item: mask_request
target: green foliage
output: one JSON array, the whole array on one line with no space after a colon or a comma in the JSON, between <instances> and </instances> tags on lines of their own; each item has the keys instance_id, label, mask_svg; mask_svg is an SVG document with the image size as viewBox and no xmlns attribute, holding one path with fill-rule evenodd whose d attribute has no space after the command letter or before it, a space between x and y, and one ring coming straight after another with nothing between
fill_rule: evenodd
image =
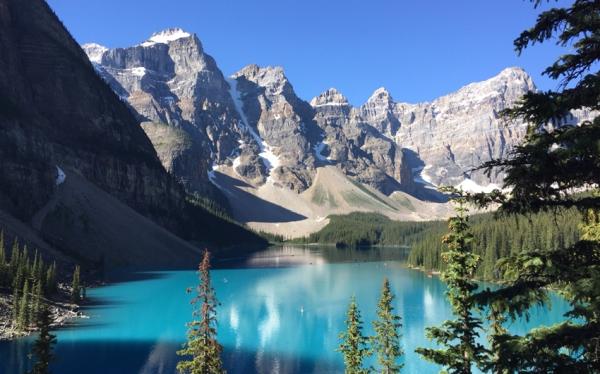
<instances>
[{"instance_id":1,"label":"green foliage","mask_svg":"<svg viewBox=\"0 0 600 374\"><path fill-rule=\"evenodd\" d=\"M373 323L373 327L375 332L375 336L371 338L373 350L377 356L377 360L380 367L380 372L386 374L399 373L404 364L398 364L398 360L404 353L400 345L400 338L401 336L399 331L402 326L400 316L394 313L393 302L394 296L390 288L389 280L386 278L383 284L380 297L377 308L377 319Z\"/></svg>"},{"instance_id":2,"label":"green foliage","mask_svg":"<svg viewBox=\"0 0 600 374\"><path fill-rule=\"evenodd\" d=\"M178 355L188 358L177 363L177 369L180 373L203 374L211 374L224 373L221 357L222 347L217 340L217 333L216 329L217 321L216 308L219 304L214 289L211 284L210 273L210 253L206 250L202 261L199 267L200 282L196 289L196 295L191 302L194 308L193 315L194 319L188 325L188 338L182 349L177 352Z\"/></svg>"},{"instance_id":3,"label":"green foliage","mask_svg":"<svg viewBox=\"0 0 600 374\"><path fill-rule=\"evenodd\" d=\"M228 204L227 199L223 199L222 201L218 201L205 196L203 196L197 193L191 193L186 196L186 199L190 204L201 207L205 209L215 215L215 216L229 220L233 220L230 213L230 208Z\"/></svg>"},{"instance_id":4,"label":"green foliage","mask_svg":"<svg viewBox=\"0 0 600 374\"><path fill-rule=\"evenodd\" d=\"M442 279L448 286L447 296L457 319L445 321L441 327L430 327L425 331L428 338L435 341L444 348L437 349L419 348L416 351L428 360L443 366L451 373L471 374L473 365L484 368L487 357L486 349L480 344L476 340L482 327L482 320L474 315L475 303L472 297L478 286L473 280L480 258L471 251L473 236L469 231L467 211L464 207L463 201L459 201L456 216L449 219L448 223L449 231L442 241L447 247L446 251L442 253L442 259L447 264L446 268L442 273Z\"/></svg>"},{"instance_id":5,"label":"green foliage","mask_svg":"<svg viewBox=\"0 0 600 374\"><path fill-rule=\"evenodd\" d=\"M32 348L32 352L30 356L31 359L35 359L35 362L29 374L50 374L49 367L50 363L53 359L53 348L56 343L56 337L50 331L51 317L49 309L45 306L43 306L37 318L36 324L40 331L38 336Z\"/></svg>"},{"instance_id":6,"label":"green foliage","mask_svg":"<svg viewBox=\"0 0 600 374\"><path fill-rule=\"evenodd\" d=\"M268 244L267 240L232 219L229 215L225 208L214 201L196 196L189 195L185 204L185 213L186 219L181 226L181 231L183 239L205 242L210 242L218 246L245 245L264 246Z\"/></svg>"},{"instance_id":7,"label":"green foliage","mask_svg":"<svg viewBox=\"0 0 600 374\"><path fill-rule=\"evenodd\" d=\"M12 295L12 321L14 326L21 331L27 330L35 318L43 302L43 298L50 296L56 292L56 264L47 267L38 251L34 252L33 261L29 258L27 246L20 247L19 241L15 238L10 253L10 260L7 256L4 233L0 229L0 291Z\"/></svg>"},{"instance_id":8,"label":"green foliage","mask_svg":"<svg viewBox=\"0 0 600 374\"><path fill-rule=\"evenodd\" d=\"M371 355L367 346L369 339L362 334L363 323L361 317L355 298L353 295L350 302L347 313L346 322L347 330L341 333L339 337L342 341L337 350L343 354L346 374L365 374L371 371L363 367L363 362L366 357Z\"/></svg>"},{"instance_id":9,"label":"green foliage","mask_svg":"<svg viewBox=\"0 0 600 374\"><path fill-rule=\"evenodd\" d=\"M475 194L466 197L481 205L501 204L501 211L523 213L551 210L561 207L574 207L583 214L582 236L573 243L544 243L534 250L522 251L518 248L497 262L501 278L506 281L499 290L488 290L477 297L477 302L494 313L506 315L510 320L527 317L528 309L534 305L547 304L547 288L558 289L572 305L566 321L557 325L531 330L522 337L499 331L493 338L495 361L490 369L496 372L573 372L582 373L597 372L600 367L600 222L600 192L600 116L595 112L590 113L594 118L577 126L565 124L572 110L588 108L596 111L600 109L600 71L596 70L600 59L600 2L593 0L575 0L565 8L555 8L542 12L533 27L523 32L514 42L516 50L520 53L532 44L545 42L555 39L569 50L544 71L550 78L563 80L557 91L530 92L514 107L503 113L510 119L521 119L528 123L528 134L524 144L514 149L507 159L493 160L482 166L488 172L500 169L506 173L505 185L512 190L509 195L496 191L490 194ZM582 196L581 190L589 192Z\"/></svg>"},{"instance_id":10,"label":"green foliage","mask_svg":"<svg viewBox=\"0 0 600 374\"><path fill-rule=\"evenodd\" d=\"M383 215L374 213L353 213L346 215L335 215L329 216L330 223L318 232L312 234L308 237L300 239L292 240L292 242L333 244L352 247L376 245L402 246L409 245L418 239L420 234L433 227L439 226L441 222L402 222L394 221Z\"/></svg>"},{"instance_id":11,"label":"green foliage","mask_svg":"<svg viewBox=\"0 0 600 374\"><path fill-rule=\"evenodd\" d=\"M30 297L31 299L29 284L29 280L26 279L24 283L22 292L21 293L21 299L15 300L15 304L18 304L17 325L17 330L23 331L27 329L31 321L30 304Z\"/></svg>"},{"instance_id":12,"label":"green foliage","mask_svg":"<svg viewBox=\"0 0 600 374\"><path fill-rule=\"evenodd\" d=\"M282 243L286 241L285 237L282 235L278 234L274 234L262 231L258 231L258 235L259 235L270 243L273 244Z\"/></svg>"},{"instance_id":13,"label":"green foliage","mask_svg":"<svg viewBox=\"0 0 600 374\"><path fill-rule=\"evenodd\" d=\"M73 274L72 278L71 295L71 302L76 303L80 302L81 298L81 294L80 273L80 266L76 264Z\"/></svg>"},{"instance_id":14,"label":"green foliage","mask_svg":"<svg viewBox=\"0 0 600 374\"><path fill-rule=\"evenodd\" d=\"M579 237L579 226L582 222L582 215L575 209L561 209L553 212L540 212L523 215L508 215L480 214L470 217L471 230L475 245L472 252L483 259L475 274L478 279L494 281L503 280L505 275L496 266L497 261L501 258L513 255L524 251L529 252L542 248L565 249L577 241ZM442 226L434 226L412 243L408 261L411 265L433 270L443 270L446 266L441 257L444 245L439 239L445 233Z\"/></svg>"},{"instance_id":15,"label":"green foliage","mask_svg":"<svg viewBox=\"0 0 600 374\"><path fill-rule=\"evenodd\" d=\"M552 212L540 212L523 215L497 215L489 213L475 215L470 218L471 228L475 244L474 253L480 256L483 261L476 271L476 278L495 281L501 280L502 275L496 267L496 262L499 258L508 256L522 250L532 251L545 246L554 246L558 248L565 248L576 242L580 236L579 227L582 222L582 215L575 209L562 209ZM411 249L408 261L411 265L433 270L443 270L445 266L440 257L444 247L439 238L443 236L447 226L443 221L417 222L396 222L380 214L368 213L354 213L346 215L329 216L331 222L320 231L302 239L291 240L291 242L333 244L352 247L375 245L398 246L409 246Z\"/></svg>"},{"instance_id":16,"label":"green foliage","mask_svg":"<svg viewBox=\"0 0 600 374\"><path fill-rule=\"evenodd\" d=\"M52 262L54 263L46 269L45 275L44 290L46 295L50 295L56 292L57 291L56 272L56 262ZM43 264L42 267L43 269Z\"/></svg>"}]
</instances>

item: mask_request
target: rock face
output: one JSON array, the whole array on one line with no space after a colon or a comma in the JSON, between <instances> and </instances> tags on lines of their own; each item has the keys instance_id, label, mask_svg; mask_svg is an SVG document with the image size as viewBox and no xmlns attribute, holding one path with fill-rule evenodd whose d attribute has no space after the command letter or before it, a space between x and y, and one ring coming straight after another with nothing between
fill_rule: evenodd
<instances>
[{"instance_id":1,"label":"rock face","mask_svg":"<svg viewBox=\"0 0 600 374\"><path fill-rule=\"evenodd\" d=\"M469 85L452 94L437 99L432 102L414 105L402 103L395 104L389 114L397 122L397 127L392 125L381 130L404 147L414 152L424 164L414 167L423 167L421 177L437 185L458 185L466 180L470 180L481 186L502 183L503 175L495 174L488 178L481 172L471 172L472 169L491 159L506 156L513 146L523 140L526 126L521 123L506 123L497 114L502 110L511 106L527 92L536 89L528 73L519 68L508 68L489 80Z\"/></svg>"},{"instance_id":2,"label":"rock face","mask_svg":"<svg viewBox=\"0 0 600 374\"><path fill-rule=\"evenodd\" d=\"M181 179L190 189L202 191L209 185L207 173L213 161L223 161L236 149L239 136L239 118L229 93L229 86L212 57L204 53L202 46L198 38L179 29L170 29L153 35L145 42L129 48L110 49L94 44L83 45L84 49L100 74L121 98L130 104L143 128L155 147L165 168Z\"/></svg>"},{"instance_id":3,"label":"rock face","mask_svg":"<svg viewBox=\"0 0 600 374\"><path fill-rule=\"evenodd\" d=\"M155 149L165 155L156 139L177 138L176 155L196 146L203 140L188 139L176 128L166 130L155 124L157 118L187 119L206 114L193 111L166 110L167 106L144 112L136 119L125 101L120 100L95 71L86 55L43 0L0 0L0 145L0 224L17 236L39 236L55 248L89 261L117 260L122 263L170 263L198 258L199 251L175 235L199 241L206 240L214 229L211 225L229 226L207 212L187 202L184 189L163 167ZM121 50L109 51L100 46L89 46L88 51L94 61L105 61L116 69L125 69L147 52L156 78L150 72L146 82L143 67L130 69L136 79L122 79L120 93L147 84L158 84L170 73L176 79L180 68L197 71L214 66L214 60L188 60L185 55L194 53L201 46L172 42L181 49L174 55L186 61L175 65L159 60L160 51L166 49L163 39L173 36L157 34L153 46L139 47L130 55ZM218 80L222 75L196 74L203 81L202 90L185 81L179 82L183 92L194 91L197 98L207 98L214 91L227 97L227 84ZM139 125L140 118L147 119L147 132L159 134L152 143ZM231 225L233 230L241 237L256 238L238 226ZM226 119L228 109L215 110L208 111L221 119ZM139 95L130 99L152 102L155 97ZM214 125L218 130L222 122L215 119ZM226 146L215 141L215 149ZM222 137L234 144L227 133ZM203 89L213 83L216 89Z\"/></svg>"},{"instance_id":4,"label":"rock face","mask_svg":"<svg viewBox=\"0 0 600 374\"><path fill-rule=\"evenodd\" d=\"M467 179L470 183L462 187L487 186L493 183L501 184L502 175L494 175L488 178L481 173L470 171L485 161L505 155L516 143L523 139L525 128L520 123L506 124L498 117L498 112L515 102L525 93L536 88L529 77L522 69L509 68L488 81L471 84L454 93L428 103L415 104L397 103L386 89L382 88L376 90L364 105L358 108L350 108L336 91L330 90L314 99L311 103L323 117L318 121L327 133L326 142L333 145L330 160L346 162L347 153L337 140L340 132L351 134L353 128L362 127L367 135L363 140L355 136L353 144L358 144L369 156L376 168L398 183L405 191L415 192L419 184L430 183L436 185L459 185ZM389 182L374 185L386 193L398 187Z\"/></svg>"},{"instance_id":5,"label":"rock face","mask_svg":"<svg viewBox=\"0 0 600 374\"><path fill-rule=\"evenodd\" d=\"M308 104L297 97L291 85L285 76L282 67L271 67L261 68L255 65L249 65L233 76L232 86L235 87L241 103L238 107L242 110L241 116L249 128L249 132L255 135L256 140L261 143L259 149L259 155L263 158L267 173L268 180L282 185L294 191L303 191L311 185L315 166L315 157L312 150L320 131L313 119L313 110ZM242 150L246 148L246 144L242 144ZM237 172L241 167L236 167Z\"/></svg>"},{"instance_id":6,"label":"rock face","mask_svg":"<svg viewBox=\"0 0 600 374\"><path fill-rule=\"evenodd\" d=\"M525 127L522 123L505 123L499 116L500 111L514 104L521 96L535 87L530 77L521 68L508 68L489 80L468 85L455 92L427 103L411 104L395 101L385 88L379 88L361 107L352 107L342 93L332 88L314 98L308 103L297 97L282 68L248 66L226 79L212 58L205 53L197 37L180 29L171 29L155 34L139 45L127 48L108 49L96 44L85 45L84 49L100 74L135 111L142 126L152 141L164 166L185 183L190 190L204 192L214 170L230 166L238 177L255 186L271 183L299 193L311 187L318 167L335 165L347 175L388 195L396 191L408 192L420 197L424 186L450 185L479 190L501 186L504 175L498 173L488 176L472 169L491 159L505 156L524 137ZM579 114L574 113L573 122L580 121Z\"/></svg>"},{"instance_id":7,"label":"rock face","mask_svg":"<svg viewBox=\"0 0 600 374\"><path fill-rule=\"evenodd\" d=\"M151 144L127 108L95 74L87 58L44 1L35 0L24 2L12 0L1 0L0 5L0 100L0 167L2 174L0 201L6 210L26 221L48 200L56 187L57 167L75 170L95 184L144 214L154 211L169 211L182 200L181 192L161 165Z\"/></svg>"}]
</instances>

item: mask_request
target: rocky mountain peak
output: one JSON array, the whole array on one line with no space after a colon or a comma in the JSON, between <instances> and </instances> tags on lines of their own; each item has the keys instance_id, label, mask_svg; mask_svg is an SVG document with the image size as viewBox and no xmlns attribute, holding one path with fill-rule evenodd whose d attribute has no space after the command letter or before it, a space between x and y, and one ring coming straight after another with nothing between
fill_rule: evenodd
<instances>
[{"instance_id":1,"label":"rocky mountain peak","mask_svg":"<svg viewBox=\"0 0 600 374\"><path fill-rule=\"evenodd\" d=\"M384 102L389 103L393 102L393 99L391 95L388 90L384 87L380 87L374 91L367 101L367 103L372 102Z\"/></svg>"},{"instance_id":2,"label":"rocky mountain peak","mask_svg":"<svg viewBox=\"0 0 600 374\"><path fill-rule=\"evenodd\" d=\"M349 106L349 102L345 96L335 88L331 88L317 96L312 99L310 103L312 107L327 106Z\"/></svg>"},{"instance_id":3,"label":"rocky mountain peak","mask_svg":"<svg viewBox=\"0 0 600 374\"><path fill-rule=\"evenodd\" d=\"M257 65L253 64L245 67L233 75L233 78L243 77L248 81L253 83L261 87L265 88L267 94L273 96L291 92L291 87L282 67L278 66L272 66L260 67Z\"/></svg>"},{"instance_id":4,"label":"rocky mountain peak","mask_svg":"<svg viewBox=\"0 0 600 374\"><path fill-rule=\"evenodd\" d=\"M495 76L486 80L469 84L450 94L442 97L434 101L434 104L442 105L451 104L455 106L476 105L481 102L497 102L503 106L507 103L513 103L527 92L537 90L531 77L522 68L516 67L510 67L503 70Z\"/></svg>"},{"instance_id":5,"label":"rocky mountain peak","mask_svg":"<svg viewBox=\"0 0 600 374\"><path fill-rule=\"evenodd\" d=\"M108 52L108 48L102 45L95 43L87 43L82 45L82 49L84 50L88 57L91 62L97 63L101 63L102 57L107 50Z\"/></svg>"}]
</instances>

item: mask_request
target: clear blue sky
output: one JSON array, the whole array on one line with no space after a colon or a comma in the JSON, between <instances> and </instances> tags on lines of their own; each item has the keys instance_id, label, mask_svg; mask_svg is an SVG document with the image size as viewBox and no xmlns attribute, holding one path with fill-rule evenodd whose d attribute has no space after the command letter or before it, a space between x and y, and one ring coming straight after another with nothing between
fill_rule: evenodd
<instances>
[{"instance_id":1,"label":"clear blue sky","mask_svg":"<svg viewBox=\"0 0 600 374\"><path fill-rule=\"evenodd\" d=\"M199 36L206 51L216 59L224 74L229 75L248 64L283 66L298 95L306 101L330 87L337 87L356 105L363 103L377 87L385 86L397 101L415 102L426 101L455 90L468 83L489 78L508 66L521 66L529 72L538 86L543 89L555 88L557 83L541 76L541 72L561 53L561 49L553 45L535 46L518 58L511 43L523 29L532 26L540 10L534 10L528 0L212 0L47 0L80 43L95 42L111 47L124 47L142 42L154 32L170 27L180 27ZM558 6L567 5L571 0L558 1Z\"/></svg>"}]
</instances>

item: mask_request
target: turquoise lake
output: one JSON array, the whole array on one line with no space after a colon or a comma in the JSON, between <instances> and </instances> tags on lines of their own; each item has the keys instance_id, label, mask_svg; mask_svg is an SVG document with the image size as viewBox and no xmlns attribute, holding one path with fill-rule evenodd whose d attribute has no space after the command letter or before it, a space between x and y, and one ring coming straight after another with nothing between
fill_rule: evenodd
<instances>
[{"instance_id":1,"label":"turquoise lake","mask_svg":"<svg viewBox=\"0 0 600 374\"><path fill-rule=\"evenodd\" d=\"M396 295L395 309L403 318L404 373L437 373L440 368L424 361L414 352L415 347L432 345L425 339L424 328L453 317L445 297L445 286L438 278L407 268L404 262L406 251L398 248L350 250L285 247L268 249L245 258L215 261L211 276L221 305L218 309L219 339L225 348L223 357L228 373L343 373L343 361L336 349L339 343L338 334L343 330L346 309L350 297L355 294L365 322L365 332L370 335L379 291L384 277L388 277ZM87 291L90 302L82 311L91 318L77 320L74 327L57 330L58 344L55 350L57 358L52 367L54 374L174 373L178 357L175 353L186 337L186 323L191 317L190 296L184 291L198 282L196 271L131 271L113 275L108 285ZM0 343L0 373L24 373L28 366L27 355L32 338ZM509 325L512 332L521 333L528 327L551 324L562 320L567 304L557 297L552 297L552 309L533 309L530 323L517 323Z\"/></svg>"}]
</instances>

